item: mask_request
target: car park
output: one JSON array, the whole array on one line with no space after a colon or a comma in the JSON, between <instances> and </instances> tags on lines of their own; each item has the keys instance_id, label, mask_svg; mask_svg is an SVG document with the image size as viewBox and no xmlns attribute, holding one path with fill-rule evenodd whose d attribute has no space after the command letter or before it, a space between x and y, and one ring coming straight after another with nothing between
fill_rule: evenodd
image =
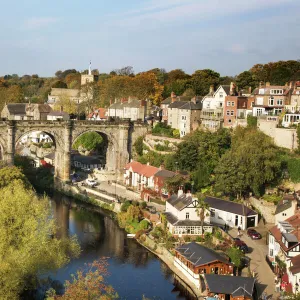
<instances>
[{"instance_id":1,"label":"car park","mask_svg":"<svg viewBox=\"0 0 300 300\"><path fill-rule=\"evenodd\" d=\"M250 227L247 231L247 235L252 239L260 239L262 238L261 234L256 231L255 229L251 228Z\"/></svg>"}]
</instances>

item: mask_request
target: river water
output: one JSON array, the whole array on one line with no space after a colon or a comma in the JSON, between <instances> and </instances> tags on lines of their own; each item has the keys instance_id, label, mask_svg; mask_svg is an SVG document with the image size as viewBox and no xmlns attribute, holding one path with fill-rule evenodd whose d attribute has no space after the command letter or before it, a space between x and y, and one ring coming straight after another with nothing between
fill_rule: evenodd
<instances>
[{"instance_id":1,"label":"river water","mask_svg":"<svg viewBox=\"0 0 300 300\"><path fill-rule=\"evenodd\" d=\"M175 277L168 267L154 255L143 247L138 244L134 239L127 239L124 231L119 228L116 222L109 213L97 208L96 212L89 206L73 202L70 198L59 195L53 195L51 203L51 207L59 228L58 235L63 236L70 234L77 235L82 251L80 257L71 261L68 265L50 276L54 279L63 282L71 277L78 269L83 268L85 263L89 263L102 257L107 257L109 265L108 270L110 275L107 279L108 284L112 285L119 295L121 299L141 299L144 297L151 299L195 299Z\"/></svg>"}]
</instances>

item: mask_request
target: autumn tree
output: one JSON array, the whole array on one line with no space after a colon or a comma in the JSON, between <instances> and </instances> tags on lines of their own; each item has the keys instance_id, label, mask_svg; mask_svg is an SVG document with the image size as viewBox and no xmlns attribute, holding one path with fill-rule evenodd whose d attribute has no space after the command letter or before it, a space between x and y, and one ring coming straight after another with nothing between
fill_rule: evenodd
<instances>
[{"instance_id":1,"label":"autumn tree","mask_svg":"<svg viewBox=\"0 0 300 300\"><path fill-rule=\"evenodd\" d=\"M55 82L52 86L52 88L61 88L66 89L68 88L66 83L62 81L59 80Z\"/></svg>"},{"instance_id":2,"label":"autumn tree","mask_svg":"<svg viewBox=\"0 0 300 300\"><path fill-rule=\"evenodd\" d=\"M62 108L64 112L66 112L70 114L76 114L78 111L80 107L70 96L65 93L66 94L62 94L59 96L59 100L55 102L54 109L55 110L60 111L61 109Z\"/></svg>"},{"instance_id":3,"label":"autumn tree","mask_svg":"<svg viewBox=\"0 0 300 300\"><path fill-rule=\"evenodd\" d=\"M68 74L65 78L65 83L67 84L68 88L77 89L79 89L81 84L81 75L78 73L72 73Z\"/></svg>"},{"instance_id":4,"label":"autumn tree","mask_svg":"<svg viewBox=\"0 0 300 300\"><path fill-rule=\"evenodd\" d=\"M27 182L16 167L6 167L0 170L0 177L2 180L0 191L1 195L0 204L0 284L0 298L4 300L18 299L21 292L26 289L32 289L36 287L38 280L38 276L45 274L50 271L54 271L69 262L70 257L79 255L80 250L77 241L73 238L67 238L59 240L55 237L56 229L55 221L50 218L49 200L45 198L38 198L34 191L29 187Z\"/></svg>"},{"instance_id":5,"label":"autumn tree","mask_svg":"<svg viewBox=\"0 0 300 300\"><path fill-rule=\"evenodd\" d=\"M101 259L99 260L87 265L85 269L76 271L76 275L72 275L72 280L65 283L65 290L64 295L58 296L53 289L47 292L47 300L102 300L117 299L118 295L112 286L105 284L105 278L108 274L107 268L108 264L106 259Z\"/></svg>"}]
</instances>

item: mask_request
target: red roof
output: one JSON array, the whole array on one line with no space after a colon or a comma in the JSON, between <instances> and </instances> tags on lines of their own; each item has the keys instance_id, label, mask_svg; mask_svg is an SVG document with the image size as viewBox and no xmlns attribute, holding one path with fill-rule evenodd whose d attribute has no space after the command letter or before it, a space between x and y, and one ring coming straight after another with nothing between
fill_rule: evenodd
<instances>
[{"instance_id":1,"label":"red roof","mask_svg":"<svg viewBox=\"0 0 300 300\"><path fill-rule=\"evenodd\" d=\"M137 173L146 177L150 177L155 176L153 175L159 171L159 168L153 166L141 164L141 163L135 161L131 161L133 162L128 163L125 167L127 170L131 168L134 173Z\"/></svg>"},{"instance_id":2,"label":"red roof","mask_svg":"<svg viewBox=\"0 0 300 300\"><path fill-rule=\"evenodd\" d=\"M99 118L103 119L107 118L106 113L107 110L104 108L98 108L97 110L97 114L99 117Z\"/></svg>"}]
</instances>

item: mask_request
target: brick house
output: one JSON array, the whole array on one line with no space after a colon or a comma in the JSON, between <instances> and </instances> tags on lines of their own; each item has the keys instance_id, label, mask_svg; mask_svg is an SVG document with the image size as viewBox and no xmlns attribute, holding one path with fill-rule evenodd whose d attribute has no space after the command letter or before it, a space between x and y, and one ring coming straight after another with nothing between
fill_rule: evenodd
<instances>
[{"instance_id":1,"label":"brick house","mask_svg":"<svg viewBox=\"0 0 300 300\"><path fill-rule=\"evenodd\" d=\"M154 178L154 188L157 193L168 196L168 191L166 191L164 187L165 185L166 180L167 180L176 176L176 173L163 169L163 167L160 167L158 171L155 173Z\"/></svg>"},{"instance_id":2,"label":"brick house","mask_svg":"<svg viewBox=\"0 0 300 300\"><path fill-rule=\"evenodd\" d=\"M259 88L256 88L253 93L254 95L253 116L263 116L267 115L272 116L277 116L281 114L284 110L285 105L290 105L292 88L288 85L282 86L278 86L272 85L268 82L264 85L260 85Z\"/></svg>"},{"instance_id":3,"label":"brick house","mask_svg":"<svg viewBox=\"0 0 300 300\"><path fill-rule=\"evenodd\" d=\"M254 101L254 97L248 97L240 95L238 96L226 96L225 98L224 113L224 127L229 127L233 128L239 125L244 126L242 125L247 125L246 119L248 114L253 112L252 111L252 106Z\"/></svg>"},{"instance_id":4,"label":"brick house","mask_svg":"<svg viewBox=\"0 0 300 300\"><path fill-rule=\"evenodd\" d=\"M204 278L205 274L229 275L233 274L233 265L229 261L228 257L217 252L213 250L201 245L194 242L189 243L181 245L175 249L174 265L194 283L196 287L203 291L205 288L204 282Z\"/></svg>"}]
</instances>

